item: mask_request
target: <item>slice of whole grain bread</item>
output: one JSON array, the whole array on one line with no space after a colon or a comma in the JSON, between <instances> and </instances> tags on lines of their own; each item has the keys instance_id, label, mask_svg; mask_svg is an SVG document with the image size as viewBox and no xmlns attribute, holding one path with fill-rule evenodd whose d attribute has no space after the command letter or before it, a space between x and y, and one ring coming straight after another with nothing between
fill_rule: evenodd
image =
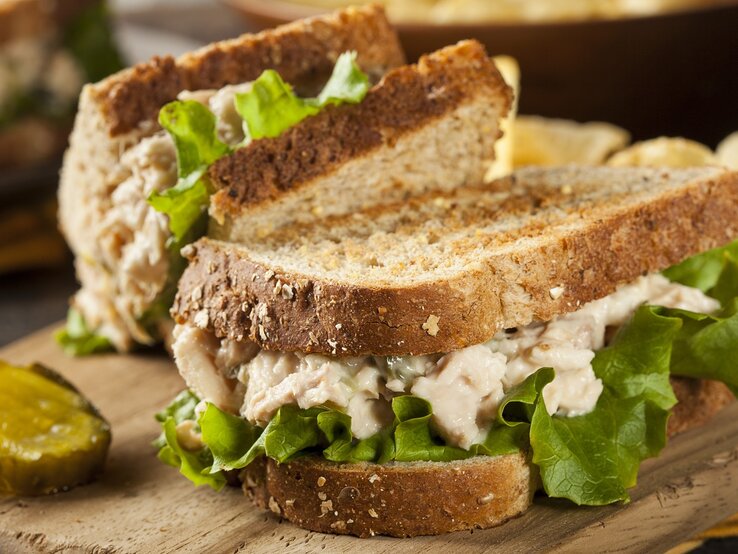
<instances>
[{"instance_id":1,"label":"slice of whole grain bread","mask_svg":"<svg viewBox=\"0 0 738 554\"><path fill-rule=\"evenodd\" d=\"M488 184L437 193L348 215L289 227L261 239L235 244L204 238L187 251L190 263L181 280L172 313L178 323L187 321L234 340L250 339L269 350L317 352L343 356L420 354L451 351L489 340L498 330L546 320L613 292L616 287L649 272L659 271L697 253L727 243L738 235L738 174L719 168L661 169L587 167L528 169Z\"/></svg>"},{"instance_id":2,"label":"slice of whole grain bread","mask_svg":"<svg viewBox=\"0 0 738 554\"><path fill-rule=\"evenodd\" d=\"M250 238L260 238L288 224L306 223L318 218L351 213L370 206L401 200L436 190L451 190L461 186L481 182L494 159L494 143L500 134L499 123L509 110L512 102L512 92L481 44L475 41L465 41L422 57L416 65L405 66L389 71L358 105L332 106L294 126L276 138L258 140L215 163L209 171L215 190L210 213L216 217L208 235L233 241L246 241Z\"/></svg>"}]
</instances>

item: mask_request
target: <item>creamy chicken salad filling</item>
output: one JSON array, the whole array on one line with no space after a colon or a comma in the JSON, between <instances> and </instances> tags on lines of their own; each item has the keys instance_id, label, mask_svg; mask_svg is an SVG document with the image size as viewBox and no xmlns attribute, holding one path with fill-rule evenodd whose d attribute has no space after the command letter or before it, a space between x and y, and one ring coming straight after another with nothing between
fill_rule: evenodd
<instances>
[{"instance_id":1,"label":"creamy chicken salad filling","mask_svg":"<svg viewBox=\"0 0 738 554\"><path fill-rule=\"evenodd\" d=\"M449 353L419 356L361 357L333 357L324 355L265 351L246 341L219 340L211 332L189 324L176 326L173 348L178 368L190 388L202 399L263 427L283 405L296 405L303 409L323 405L339 409L351 417L351 431L358 440L372 436L392 421L391 399L409 393L426 400L432 405L434 427L449 445L467 448L483 440L494 421L498 405L506 392L542 367L554 367L556 377L542 391L549 414L575 417L593 410L604 387L591 366L596 351L604 347L613 331L627 322L643 303L710 314L720 307L718 302L697 289L671 282L660 274L651 274L621 287L614 293L549 321L500 332L487 342Z\"/></svg>"},{"instance_id":2,"label":"creamy chicken salad filling","mask_svg":"<svg viewBox=\"0 0 738 554\"><path fill-rule=\"evenodd\" d=\"M129 350L132 341L147 344L155 340L143 317L163 292L169 276L172 255L167 246L171 234L167 216L153 208L147 201L152 192L160 192L177 185L177 161L174 143L170 135L163 130L142 140L123 154L120 166L117 170L121 172L120 184L111 194L111 207L103 213L97 228L90 231L98 237L99 252L94 260L88 259L78 261L78 273L82 287L75 297L74 305L82 314L90 327L111 340L118 350ZM179 96L179 100L195 100L207 106L217 118L217 130L219 139L232 147L244 141L243 121L235 110L234 97L236 93L250 90L251 82L237 85L230 85L218 90L183 91Z\"/></svg>"}]
</instances>

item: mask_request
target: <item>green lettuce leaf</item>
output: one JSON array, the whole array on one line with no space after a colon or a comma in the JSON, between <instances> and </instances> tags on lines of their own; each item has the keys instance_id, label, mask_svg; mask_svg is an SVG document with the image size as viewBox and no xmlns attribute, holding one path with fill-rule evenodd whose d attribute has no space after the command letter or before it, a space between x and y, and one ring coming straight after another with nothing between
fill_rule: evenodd
<instances>
[{"instance_id":1,"label":"green lettuce leaf","mask_svg":"<svg viewBox=\"0 0 738 554\"><path fill-rule=\"evenodd\" d=\"M447 461L472 457L474 453L460 448L444 445L442 440L432 430L431 424L432 412L430 403L423 399L412 396L401 396L393 399L392 406L397 422L394 433L395 439L395 459L399 461L415 461L419 460L442 461Z\"/></svg>"},{"instance_id":2,"label":"green lettuce leaf","mask_svg":"<svg viewBox=\"0 0 738 554\"><path fill-rule=\"evenodd\" d=\"M105 2L94 2L82 11L64 27L63 46L72 53L85 72L88 81L95 82L123 68L124 64L119 52L114 43L109 11Z\"/></svg>"},{"instance_id":3,"label":"green lettuce leaf","mask_svg":"<svg viewBox=\"0 0 738 554\"><path fill-rule=\"evenodd\" d=\"M281 407L247 452L228 466L232 468L243 468L260 456L267 456L281 463L289 460L319 445L321 441L321 437L317 422L317 415L327 408L317 407L302 410L293 405L286 405Z\"/></svg>"},{"instance_id":4,"label":"green lettuce leaf","mask_svg":"<svg viewBox=\"0 0 738 554\"><path fill-rule=\"evenodd\" d=\"M323 450L322 454L326 459L337 462L366 462L385 463L395 458L395 446L393 438L394 427L390 426L378 433L368 438L360 440L355 440L351 431L351 417L335 410L326 410L317 415L317 424L324 436L329 446Z\"/></svg>"},{"instance_id":5,"label":"green lettuce leaf","mask_svg":"<svg viewBox=\"0 0 738 554\"><path fill-rule=\"evenodd\" d=\"M188 389L180 393L168 406L156 414L155 418L162 424L162 434L151 444L159 449L158 458L163 462L178 469L183 475L197 486L207 485L216 490L220 490L227 482L223 473L211 473L211 468L214 462L212 451L208 448L202 448L196 451L191 451L184 448L179 444L176 430L178 425L185 421L197 421L195 409L201 400Z\"/></svg>"},{"instance_id":6,"label":"green lettuce leaf","mask_svg":"<svg viewBox=\"0 0 738 554\"><path fill-rule=\"evenodd\" d=\"M250 424L242 418L222 411L209 402L197 421L202 431L202 441L212 452L213 462L209 472L214 473L219 471L233 469L238 466L237 461L243 456L244 452L248 452L259 437L260 429Z\"/></svg>"},{"instance_id":7,"label":"green lettuce leaf","mask_svg":"<svg viewBox=\"0 0 738 554\"><path fill-rule=\"evenodd\" d=\"M96 334L88 328L83 316L80 312L73 308L68 311L66 326L55 333L55 340L62 346L64 351L67 355L80 356L109 351L114 349L109 339L101 335Z\"/></svg>"},{"instance_id":8,"label":"green lettuce leaf","mask_svg":"<svg viewBox=\"0 0 738 554\"><path fill-rule=\"evenodd\" d=\"M196 420L195 409L200 400L196 395L189 390L184 390L178 394L172 402L165 408L155 414L155 419L163 424L169 418L173 418L176 425L186 420ZM159 449L163 447L167 444L163 430L161 434L152 444Z\"/></svg>"},{"instance_id":9,"label":"green lettuce leaf","mask_svg":"<svg viewBox=\"0 0 738 554\"><path fill-rule=\"evenodd\" d=\"M683 324L674 344L670 371L676 375L721 381L727 385L735 395L738 395L738 254L738 241L720 249L707 253L707 259L718 260L720 268L719 276L712 275L709 284L708 294L720 301L723 308L718 314L701 314L675 309L660 309L660 314L665 317L679 319ZM696 258L704 258L704 254Z\"/></svg>"},{"instance_id":10,"label":"green lettuce leaf","mask_svg":"<svg viewBox=\"0 0 738 554\"><path fill-rule=\"evenodd\" d=\"M209 472L213 462L212 454L209 449L204 448L194 452L184 449L178 442L176 429L177 425L173 417L169 417L162 424L165 444L158 453L158 458L163 462L179 469L180 473L197 486L207 485L216 490L220 490L226 483L225 475L221 472L213 473Z\"/></svg>"},{"instance_id":11,"label":"green lettuce leaf","mask_svg":"<svg viewBox=\"0 0 738 554\"><path fill-rule=\"evenodd\" d=\"M601 505L628 500L627 488L634 486L640 462L645 458L657 455L666 442L666 424L670 409L676 402L668 377L672 343L681 327L680 320L661 317L653 307L642 307L636 313L632 321L621 329L611 345L598 352L592 362L596 376L602 380L604 389L594 410L588 414L576 417L553 417L548 414L542 394L538 398L531 424L530 437L534 463L539 467L545 492L552 497L566 498L580 505Z\"/></svg>"},{"instance_id":12,"label":"green lettuce leaf","mask_svg":"<svg viewBox=\"0 0 738 554\"><path fill-rule=\"evenodd\" d=\"M737 397L738 395L738 313L726 318L677 310L661 309L662 315L683 322L682 329L674 343L671 370L673 374L682 376L723 381Z\"/></svg>"},{"instance_id":13,"label":"green lettuce leaf","mask_svg":"<svg viewBox=\"0 0 738 554\"><path fill-rule=\"evenodd\" d=\"M307 103L293 92L291 86L284 82L278 73L272 70L266 70L254 82L250 91L237 94L235 98L236 109L245 122L244 128L249 139L269 138L276 137L292 126L306 118L319 112L320 108L315 105Z\"/></svg>"},{"instance_id":14,"label":"green lettuce leaf","mask_svg":"<svg viewBox=\"0 0 738 554\"><path fill-rule=\"evenodd\" d=\"M255 80L250 91L236 94L235 103L237 111L244 121L244 129L248 140L279 136L284 131L308 117L319 113L321 109L330 104L360 103L369 89L369 79L357 65L355 52L346 52L339 57L330 78L317 98L301 99L294 92L291 86L284 82L278 73L272 70L268 70Z\"/></svg>"},{"instance_id":15,"label":"green lettuce leaf","mask_svg":"<svg viewBox=\"0 0 738 554\"><path fill-rule=\"evenodd\" d=\"M669 280L699 289L707 293L716 285L727 263L727 256L738 256L738 240L723 247L717 248L689 258L681 263L667 269L663 273Z\"/></svg>"},{"instance_id":16,"label":"green lettuce leaf","mask_svg":"<svg viewBox=\"0 0 738 554\"><path fill-rule=\"evenodd\" d=\"M170 229L176 241L180 242L194 227L201 226L209 203L210 192L204 176L210 164L230 152L230 148L217 138L216 117L210 110L199 102L189 100L171 102L163 107L159 114L159 122L172 138L176 148L179 179L175 186L160 192L154 191L147 200L156 210L168 216Z\"/></svg>"}]
</instances>

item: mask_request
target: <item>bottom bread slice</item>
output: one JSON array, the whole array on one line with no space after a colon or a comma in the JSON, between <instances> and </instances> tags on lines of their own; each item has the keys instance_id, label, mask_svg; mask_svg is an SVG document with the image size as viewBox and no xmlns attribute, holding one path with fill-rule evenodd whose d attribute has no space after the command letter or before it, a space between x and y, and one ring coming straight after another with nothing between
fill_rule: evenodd
<instances>
[{"instance_id":1,"label":"bottom bread slice","mask_svg":"<svg viewBox=\"0 0 738 554\"><path fill-rule=\"evenodd\" d=\"M378 535L401 537L438 534L467 529L493 527L523 513L531 505L533 497L540 484L536 469L529 461L527 454L522 453L494 457L482 456L451 462L394 462L387 464L360 463L356 464L330 462L318 456L307 456L281 465L268 458L255 461L240 474L244 491L258 507L269 510L306 529L325 533L348 534L364 537ZM672 435L703 424L734 399L723 383L672 377L672 385L679 401L669 421L668 434Z\"/></svg>"}]
</instances>

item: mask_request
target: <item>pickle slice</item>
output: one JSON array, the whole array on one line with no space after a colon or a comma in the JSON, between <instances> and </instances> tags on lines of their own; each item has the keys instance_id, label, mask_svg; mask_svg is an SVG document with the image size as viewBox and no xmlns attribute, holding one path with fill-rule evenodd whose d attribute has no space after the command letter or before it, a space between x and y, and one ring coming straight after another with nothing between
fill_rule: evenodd
<instances>
[{"instance_id":1,"label":"pickle slice","mask_svg":"<svg viewBox=\"0 0 738 554\"><path fill-rule=\"evenodd\" d=\"M91 481L103 468L111 438L109 425L89 402L69 383L56 373L42 366L14 367L0 360L0 493L20 495L39 495L57 492Z\"/></svg>"}]
</instances>

